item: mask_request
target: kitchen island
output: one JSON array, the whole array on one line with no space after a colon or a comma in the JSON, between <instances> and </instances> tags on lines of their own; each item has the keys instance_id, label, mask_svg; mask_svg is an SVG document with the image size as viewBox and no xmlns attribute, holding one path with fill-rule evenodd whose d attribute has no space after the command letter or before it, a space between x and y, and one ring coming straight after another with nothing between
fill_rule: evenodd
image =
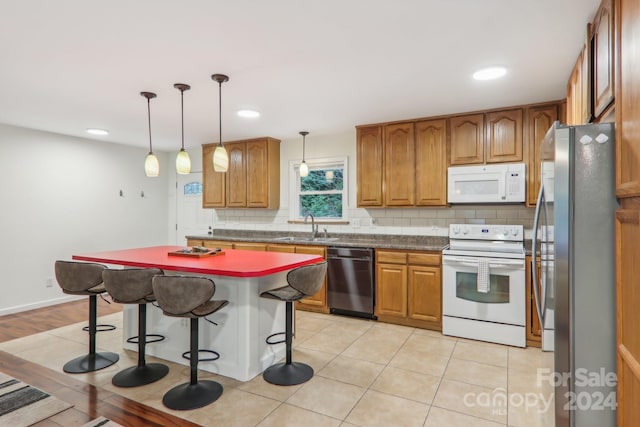
<instances>
[{"instance_id":1,"label":"kitchen island","mask_svg":"<svg viewBox=\"0 0 640 427\"><path fill-rule=\"evenodd\" d=\"M236 250L229 249L218 255L201 257L173 256L168 253L185 248L178 246L157 246L151 247L72 255L73 260L96 262L112 266L146 268L160 268L167 274L204 276L212 279L216 285L215 300L226 299L230 304L208 318L218 325L202 322L199 333L200 349L211 349L220 353L221 357L215 361L200 363L198 368L243 381L249 380L283 357L285 353L284 344L268 345L264 341L270 334L283 331L285 323L285 303L260 297L263 291L286 285L286 273L292 269L321 261L322 257L314 255ZM150 305L147 312L147 332L161 334L166 337L164 341L147 346L147 354L188 366L188 362L181 354L189 349L189 324L187 319L164 316L159 308ZM136 351L137 345L125 342L127 338L137 335L137 306L124 304L123 345L125 349Z\"/></svg>"}]
</instances>

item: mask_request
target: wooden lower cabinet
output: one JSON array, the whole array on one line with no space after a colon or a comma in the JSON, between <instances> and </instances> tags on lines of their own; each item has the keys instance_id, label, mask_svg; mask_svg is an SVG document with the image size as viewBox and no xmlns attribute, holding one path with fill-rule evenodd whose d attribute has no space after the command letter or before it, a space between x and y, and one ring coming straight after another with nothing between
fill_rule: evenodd
<instances>
[{"instance_id":1,"label":"wooden lower cabinet","mask_svg":"<svg viewBox=\"0 0 640 427\"><path fill-rule=\"evenodd\" d=\"M639 426L640 422L640 354L640 317L638 310L640 301L640 198L622 199L621 208L616 213L616 268L617 338L616 342L617 358L617 370L618 426L624 427Z\"/></svg>"},{"instance_id":2,"label":"wooden lower cabinet","mask_svg":"<svg viewBox=\"0 0 640 427\"><path fill-rule=\"evenodd\" d=\"M233 249L245 250L260 251L266 251L266 249L267 245L263 243L251 243L237 242L233 244Z\"/></svg>"},{"instance_id":3,"label":"wooden lower cabinet","mask_svg":"<svg viewBox=\"0 0 640 427\"><path fill-rule=\"evenodd\" d=\"M534 293L532 286L531 256L527 256L526 259L526 322L526 342L527 346L541 347L541 334L542 336L541 326L538 317ZM536 264L538 279L540 276L540 261L537 257ZM537 284L539 293L541 292L539 279Z\"/></svg>"},{"instance_id":4,"label":"wooden lower cabinet","mask_svg":"<svg viewBox=\"0 0 640 427\"><path fill-rule=\"evenodd\" d=\"M392 251L376 251L376 304L375 313L380 321L436 330L442 330L441 261L441 253L435 253Z\"/></svg>"}]
</instances>

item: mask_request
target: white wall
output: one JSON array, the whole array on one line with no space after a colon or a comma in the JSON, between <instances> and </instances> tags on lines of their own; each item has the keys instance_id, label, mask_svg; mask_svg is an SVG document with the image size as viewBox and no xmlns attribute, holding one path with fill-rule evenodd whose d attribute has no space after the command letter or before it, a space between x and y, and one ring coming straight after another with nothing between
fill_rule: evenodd
<instances>
[{"instance_id":1,"label":"white wall","mask_svg":"<svg viewBox=\"0 0 640 427\"><path fill-rule=\"evenodd\" d=\"M5 179L0 188L0 233L2 237L0 248L0 315L48 305L67 299L55 282L54 263L57 259L71 259L72 254L152 245L167 244L168 202L167 190L169 181L167 154L157 152L161 165L161 175L156 178L146 178L143 167L146 150L4 125L0 125L0 169ZM48 278L53 279L53 287L44 287Z\"/></svg>"},{"instance_id":2,"label":"white wall","mask_svg":"<svg viewBox=\"0 0 640 427\"><path fill-rule=\"evenodd\" d=\"M417 235L434 235L447 236L449 223L523 224L527 230L532 227L534 208L525 208L523 204L509 205L469 205L444 207L394 208L363 209L356 206L356 133L355 127L352 131L335 135L314 136L312 131L306 138L306 159L348 156L348 182L349 194L348 207L349 225L321 225L320 229L326 227L329 233L363 233ZM302 159L302 137L297 136L292 138L282 140L280 165L281 189L280 210L252 209L214 209L212 224L213 228L297 231L309 231L311 226L299 224L289 224L289 161ZM194 167L201 171L201 150L190 150Z\"/></svg>"}]
</instances>

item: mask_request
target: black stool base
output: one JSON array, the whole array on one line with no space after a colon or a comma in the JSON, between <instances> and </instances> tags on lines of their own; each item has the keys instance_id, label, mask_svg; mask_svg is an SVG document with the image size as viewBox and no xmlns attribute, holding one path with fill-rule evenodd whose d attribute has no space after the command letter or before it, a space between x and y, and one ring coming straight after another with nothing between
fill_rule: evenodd
<instances>
[{"instance_id":1,"label":"black stool base","mask_svg":"<svg viewBox=\"0 0 640 427\"><path fill-rule=\"evenodd\" d=\"M200 408L216 401L222 395L223 391L222 385L214 381L204 380L199 381L195 384L187 383L179 385L173 388L166 393L163 398L163 403L167 408L177 410L188 410Z\"/></svg>"},{"instance_id":2,"label":"black stool base","mask_svg":"<svg viewBox=\"0 0 640 427\"><path fill-rule=\"evenodd\" d=\"M78 357L66 363L63 367L63 371L67 373L84 373L96 371L112 365L119 360L119 355L111 352L101 352L99 353L89 354Z\"/></svg>"},{"instance_id":3,"label":"black stool base","mask_svg":"<svg viewBox=\"0 0 640 427\"><path fill-rule=\"evenodd\" d=\"M263 376L264 380L272 384L286 386L301 384L312 378L314 373L313 368L303 363L297 362L293 362L289 364L281 363L271 366L264 371Z\"/></svg>"},{"instance_id":4,"label":"black stool base","mask_svg":"<svg viewBox=\"0 0 640 427\"><path fill-rule=\"evenodd\" d=\"M112 384L119 387L136 387L152 383L159 380L168 374L169 370L167 365L156 363L150 363L143 366L130 367L119 372L112 378Z\"/></svg>"}]
</instances>

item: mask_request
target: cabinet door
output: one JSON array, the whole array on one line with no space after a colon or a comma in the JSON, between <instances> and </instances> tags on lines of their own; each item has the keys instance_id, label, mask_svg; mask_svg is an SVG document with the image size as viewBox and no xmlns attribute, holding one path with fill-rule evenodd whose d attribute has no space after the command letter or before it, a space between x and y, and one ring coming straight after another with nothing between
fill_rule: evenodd
<instances>
[{"instance_id":1,"label":"cabinet door","mask_svg":"<svg viewBox=\"0 0 640 427\"><path fill-rule=\"evenodd\" d=\"M358 207L376 206L383 206L383 155L382 128L380 125L357 129L357 203Z\"/></svg>"},{"instance_id":2,"label":"cabinet door","mask_svg":"<svg viewBox=\"0 0 640 427\"><path fill-rule=\"evenodd\" d=\"M246 168L247 174L246 207L258 207L267 208L269 199L269 160L268 145L266 140L262 141L256 141L248 142L246 146Z\"/></svg>"},{"instance_id":3,"label":"cabinet door","mask_svg":"<svg viewBox=\"0 0 640 427\"><path fill-rule=\"evenodd\" d=\"M243 242L235 242L233 245L234 249L244 250L261 251L265 251L266 249L266 244L261 243Z\"/></svg>"},{"instance_id":4,"label":"cabinet door","mask_svg":"<svg viewBox=\"0 0 640 427\"><path fill-rule=\"evenodd\" d=\"M476 164L484 162L484 114L469 115L453 117L449 119L449 126L451 134L449 151L450 155L450 165Z\"/></svg>"},{"instance_id":5,"label":"cabinet door","mask_svg":"<svg viewBox=\"0 0 640 427\"><path fill-rule=\"evenodd\" d=\"M441 326L442 317L441 302L441 271L440 267L415 266L411 265L408 268L408 315L410 319L430 322L437 326Z\"/></svg>"},{"instance_id":6,"label":"cabinet door","mask_svg":"<svg viewBox=\"0 0 640 427\"><path fill-rule=\"evenodd\" d=\"M400 123L402 124L388 125L384 127L384 165L385 175L383 197L386 206L409 206L414 205L415 195L415 167L414 130L413 123Z\"/></svg>"},{"instance_id":7,"label":"cabinet door","mask_svg":"<svg viewBox=\"0 0 640 427\"><path fill-rule=\"evenodd\" d=\"M387 264L378 263L376 267L376 315L381 316L388 316L400 318L406 318L407 314L407 265Z\"/></svg>"},{"instance_id":8,"label":"cabinet door","mask_svg":"<svg viewBox=\"0 0 640 427\"><path fill-rule=\"evenodd\" d=\"M211 208L224 207L226 202L225 173L219 172L215 172L213 168L213 153L215 149L216 145L203 145L202 150L203 191L203 199L202 197L203 208Z\"/></svg>"},{"instance_id":9,"label":"cabinet door","mask_svg":"<svg viewBox=\"0 0 640 427\"><path fill-rule=\"evenodd\" d=\"M272 252L294 253L295 253L295 251L296 247L292 245L268 244L265 251Z\"/></svg>"},{"instance_id":10,"label":"cabinet door","mask_svg":"<svg viewBox=\"0 0 640 427\"><path fill-rule=\"evenodd\" d=\"M616 212L616 248L617 260L616 264L617 334L617 350L618 408L618 427L631 427L640 426L640 368L640 325L638 313L640 302L640 202L635 198L635 207L627 209L622 209ZM635 16L640 17L640 2L636 2Z\"/></svg>"},{"instance_id":11,"label":"cabinet door","mask_svg":"<svg viewBox=\"0 0 640 427\"><path fill-rule=\"evenodd\" d=\"M226 203L227 207L245 207L247 198L246 152L246 143L230 143L224 145L228 152L229 162L229 167L227 173L226 191L227 191Z\"/></svg>"},{"instance_id":12,"label":"cabinet door","mask_svg":"<svg viewBox=\"0 0 640 427\"><path fill-rule=\"evenodd\" d=\"M637 51L640 44L640 0L618 0L616 4L617 57L616 64L616 127L616 193L618 197L625 197L640 196L640 101L640 84L638 84L638 70L640 70L640 56Z\"/></svg>"},{"instance_id":13,"label":"cabinet door","mask_svg":"<svg viewBox=\"0 0 640 427\"><path fill-rule=\"evenodd\" d=\"M485 141L486 163L507 162L521 162L523 159L523 139L522 135L523 121L523 113L521 109L511 110L487 113L485 117L486 136Z\"/></svg>"},{"instance_id":14,"label":"cabinet door","mask_svg":"<svg viewBox=\"0 0 640 427\"><path fill-rule=\"evenodd\" d=\"M327 280L326 275L324 281L322 288L315 294L306 298L300 300L298 304L320 308L326 308L326 288ZM318 246L296 246L295 253L318 255L323 256L323 258L326 258L326 248Z\"/></svg>"},{"instance_id":15,"label":"cabinet door","mask_svg":"<svg viewBox=\"0 0 640 427\"><path fill-rule=\"evenodd\" d=\"M603 0L594 20L593 45L593 86L594 108L594 116L599 117L613 100L614 96L614 54L613 49L614 31L612 7L612 0Z\"/></svg>"},{"instance_id":16,"label":"cabinet door","mask_svg":"<svg viewBox=\"0 0 640 427\"><path fill-rule=\"evenodd\" d=\"M549 106L527 108L527 135L526 137L528 142L529 156L528 168L526 173L527 177L527 206L535 206L540 186L541 148L542 141L547 132L557 118L557 105L551 105Z\"/></svg>"},{"instance_id":17,"label":"cabinet door","mask_svg":"<svg viewBox=\"0 0 640 427\"><path fill-rule=\"evenodd\" d=\"M423 121L415 123L416 190L416 205L423 206L446 206L447 189L446 184L447 173L446 160L446 119Z\"/></svg>"},{"instance_id":18,"label":"cabinet door","mask_svg":"<svg viewBox=\"0 0 640 427\"><path fill-rule=\"evenodd\" d=\"M581 110L581 91L580 89L581 85L580 81L581 65L581 58L582 54L581 53L571 73L567 86L567 119L566 124L571 125L580 124L579 117L579 113Z\"/></svg>"}]
</instances>

